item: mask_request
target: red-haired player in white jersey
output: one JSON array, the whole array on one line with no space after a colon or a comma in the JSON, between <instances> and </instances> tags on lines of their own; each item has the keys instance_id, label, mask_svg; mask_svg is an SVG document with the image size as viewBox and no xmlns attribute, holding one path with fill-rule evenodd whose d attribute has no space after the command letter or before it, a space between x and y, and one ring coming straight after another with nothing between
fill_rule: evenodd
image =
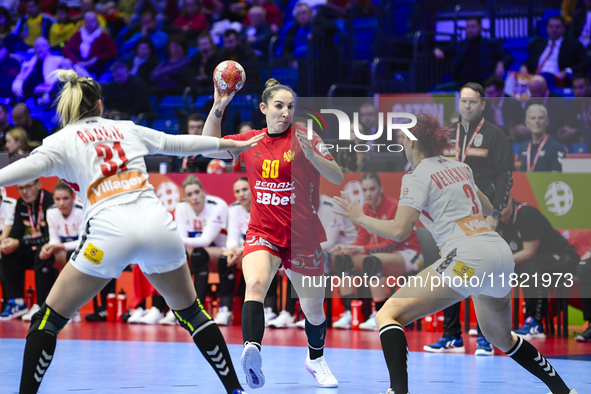
<instances>
[{"instance_id":1,"label":"red-haired player in white jersey","mask_svg":"<svg viewBox=\"0 0 591 394\"><path fill-rule=\"evenodd\" d=\"M533 345L511 333L511 287L509 277L513 272L515 264L510 247L488 224L484 217L492 212L493 207L489 200L477 187L470 167L464 163L440 156L450 145L448 141L449 130L441 127L436 117L419 113L416 126L411 130L415 140L405 136L404 150L413 167L403 178L399 206L394 220L382 220L367 216L359 205L343 194L343 198L335 197L335 201L345 212L334 212L343 215L353 222L382 237L401 242L410 234L419 219L432 234L442 253L441 259L425 269L394 294L377 314L376 321L380 330L380 338L390 377L390 387L386 394L408 394L408 347L403 327L417 319L443 309L471 296L484 334L488 340L548 386L553 394L576 394L575 390L569 389L560 376Z\"/></svg>"},{"instance_id":2,"label":"red-haired player in white jersey","mask_svg":"<svg viewBox=\"0 0 591 394\"><path fill-rule=\"evenodd\" d=\"M243 338L245 345L242 357L242 365L249 386L253 388L262 387L266 381L261 369L262 363L260 349L265 327L263 302L271 281L282 263L300 298L300 303L306 317L305 329L308 339L309 351L304 366L315 378L319 387L337 387L338 382L326 364L323 354L326 331L326 319L323 308L324 300L324 287L304 286L304 277L321 276L325 273L320 243L327 239L317 213L319 206L319 186L321 174L331 183L340 184L344 177L340 168L325 148L319 136L315 134L310 141L302 128L291 125L294 109L294 91L270 78L263 93L260 109L266 118L267 128L224 137L228 139L247 140L258 135L265 136L251 151L240 154L248 174L253 201L244 250L242 266L246 285L246 293L242 316ZM224 110L235 94L224 94L216 89L213 106L205 124L203 135L220 137L221 133L221 120Z\"/></svg>"}]
</instances>

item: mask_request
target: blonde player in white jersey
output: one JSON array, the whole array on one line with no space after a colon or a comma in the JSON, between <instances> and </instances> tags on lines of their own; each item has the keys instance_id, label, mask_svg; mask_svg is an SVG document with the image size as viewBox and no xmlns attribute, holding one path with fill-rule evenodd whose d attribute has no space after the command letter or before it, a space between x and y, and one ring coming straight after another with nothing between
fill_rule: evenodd
<instances>
[{"instance_id":1,"label":"blonde player in white jersey","mask_svg":"<svg viewBox=\"0 0 591 394\"><path fill-rule=\"evenodd\" d=\"M380 220L363 215L362 207L343 194L343 198L335 197L335 202L344 209L342 213L335 211L375 234L401 243L410 233L419 219L432 234L442 253L442 258L421 272L415 281L410 281L393 295L376 316L384 354L389 371L391 384L387 394L408 394L407 356L408 350L403 327L419 318L439 311L472 295L480 326L487 339L548 386L554 394L576 394L575 390L570 390L547 360L529 343L511 333L511 291L509 276L514 270L514 262L511 250L499 235L490 228L484 217L492 213L492 206L486 196L476 187L471 170L466 164L441 157L443 150L449 148L448 129L441 128L436 117L420 113L416 125L411 131L415 139L404 136L404 150L413 167L403 178L399 206L394 220Z\"/></svg>"},{"instance_id":2,"label":"blonde player in white jersey","mask_svg":"<svg viewBox=\"0 0 591 394\"><path fill-rule=\"evenodd\" d=\"M175 209L175 218L182 241L187 250L194 277L194 287L203 305L209 289L208 279L210 270L217 271L217 265L226 243L226 232L228 212L228 205L223 199L206 193L200 181L194 175L189 175L184 181L182 185L184 200L178 203Z\"/></svg>"},{"instance_id":3,"label":"blonde player in white jersey","mask_svg":"<svg viewBox=\"0 0 591 394\"><path fill-rule=\"evenodd\" d=\"M49 365L54 357L57 335L77 310L96 295L112 278L117 278L128 264L137 263L174 311L179 323L191 333L194 341L221 381L227 393L243 393L221 332L196 298L186 261L185 249L173 218L160 202L149 182L143 157L150 154L184 155L228 150L236 157L245 149L254 145L261 137L244 142L197 136L172 136L125 121L113 121L101 118L103 107L100 87L92 78L80 77L72 70L59 70L58 77L65 83L60 94L57 110L64 128L44 139L42 146L36 149L31 155L0 170L0 187L30 181L42 176L56 176L67 181L84 202L84 228L80 244L58 278L41 309L33 316L26 342L20 388L20 393L36 393Z\"/></svg>"}]
</instances>

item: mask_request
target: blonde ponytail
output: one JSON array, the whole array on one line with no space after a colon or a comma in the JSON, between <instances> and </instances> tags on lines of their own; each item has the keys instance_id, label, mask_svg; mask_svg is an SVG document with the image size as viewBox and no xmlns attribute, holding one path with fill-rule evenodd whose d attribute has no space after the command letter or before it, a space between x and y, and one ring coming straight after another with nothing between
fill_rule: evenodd
<instances>
[{"instance_id":1,"label":"blonde ponytail","mask_svg":"<svg viewBox=\"0 0 591 394\"><path fill-rule=\"evenodd\" d=\"M99 85L91 78L85 77L81 77L73 70L58 70L58 79L65 83L59 95L58 103L56 111L60 117L62 127L73 123L85 117L100 115L97 104L101 97L101 90Z\"/></svg>"}]
</instances>

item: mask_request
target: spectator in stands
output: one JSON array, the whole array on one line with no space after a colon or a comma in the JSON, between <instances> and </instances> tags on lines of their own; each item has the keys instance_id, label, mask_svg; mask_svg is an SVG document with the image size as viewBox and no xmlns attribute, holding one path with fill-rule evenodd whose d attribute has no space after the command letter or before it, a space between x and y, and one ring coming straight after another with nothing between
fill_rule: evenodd
<instances>
[{"instance_id":1,"label":"spectator in stands","mask_svg":"<svg viewBox=\"0 0 591 394\"><path fill-rule=\"evenodd\" d=\"M562 162L565 156L565 149L562 144L549 136L546 131L548 124L548 117L546 108L539 104L533 104L527 108L525 124L531 133L531 140L522 143L519 150L518 157L519 164L518 171L533 171L562 171Z\"/></svg>"},{"instance_id":2,"label":"spectator in stands","mask_svg":"<svg viewBox=\"0 0 591 394\"><path fill-rule=\"evenodd\" d=\"M12 18L9 11L5 8L0 6L0 39L3 39L10 34L13 28L13 25Z\"/></svg>"},{"instance_id":3,"label":"spectator in stands","mask_svg":"<svg viewBox=\"0 0 591 394\"><path fill-rule=\"evenodd\" d=\"M523 125L524 121L524 111L519 102L515 99L504 93L505 84L502 78L498 76L491 76L485 81L484 86L487 98L485 107L483 113L484 118L497 126L503 130L506 136L513 135L513 129L518 125Z\"/></svg>"},{"instance_id":4,"label":"spectator in stands","mask_svg":"<svg viewBox=\"0 0 591 394\"><path fill-rule=\"evenodd\" d=\"M122 45L122 53L129 53L133 50L140 39L145 38L150 39L157 52L157 54L160 59L164 59L165 50L168 39L168 35L158 27L158 23L151 12L145 12L141 14L140 25L140 31L138 31L125 40ZM125 29L120 33L125 35Z\"/></svg>"},{"instance_id":5,"label":"spectator in stands","mask_svg":"<svg viewBox=\"0 0 591 394\"><path fill-rule=\"evenodd\" d=\"M270 40L272 35L270 25L266 22L265 17L266 12L264 8L259 6L253 6L248 12L249 20L249 24L244 26L241 32L242 41L250 44L254 51L261 59L266 60L266 57Z\"/></svg>"},{"instance_id":6,"label":"spectator in stands","mask_svg":"<svg viewBox=\"0 0 591 394\"><path fill-rule=\"evenodd\" d=\"M293 13L295 22L291 28L289 28L286 34L286 40L282 55L292 61L292 67L297 68L297 60L300 59L302 60L306 58L307 54L307 45L306 41L312 32L311 20L312 22L312 11L310 7L303 2L299 2L294 6Z\"/></svg>"},{"instance_id":7,"label":"spectator in stands","mask_svg":"<svg viewBox=\"0 0 591 394\"><path fill-rule=\"evenodd\" d=\"M0 0L0 8L2 8L6 10L8 15L11 20L18 15L17 11L18 5L19 7L20 0Z\"/></svg>"},{"instance_id":8,"label":"spectator in stands","mask_svg":"<svg viewBox=\"0 0 591 394\"><path fill-rule=\"evenodd\" d=\"M24 62L20 72L14 80L12 86L12 90L14 94L19 100L23 100L29 97L34 97L37 104L48 105L51 103L51 96L57 82L57 74L54 72L60 68L64 59L62 56L56 56L51 54L49 41L44 37L40 37L35 40L34 48L36 54L29 60Z\"/></svg>"},{"instance_id":9,"label":"spectator in stands","mask_svg":"<svg viewBox=\"0 0 591 394\"><path fill-rule=\"evenodd\" d=\"M209 33L204 31L197 39L197 44L199 51L191 60L190 68L195 71L191 81L191 87L194 91L195 95L208 94L213 90L213 75L216 65L222 60L219 56L219 49L213 42Z\"/></svg>"},{"instance_id":10,"label":"spectator in stands","mask_svg":"<svg viewBox=\"0 0 591 394\"><path fill-rule=\"evenodd\" d=\"M279 28L282 22L282 15L281 11L277 5L271 0L253 0L253 5L262 7L265 11L265 20L270 27L272 34L276 34L279 32ZM247 14L242 24L246 27L250 24L250 16L251 15Z\"/></svg>"},{"instance_id":11,"label":"spectator in stands","mask_svg":"<svg viewBox=\"0 0 591 394\"><path fill-rule=\"evenodd\" d=\"M56 23L53 24L50 30L50 36L49 41L52 48L63 48L72 35L78 30L75 24L71 21L69 16L70 10L66 4L60 3L56 15Z\"/></svg>"},{"instance_id":12,"label":"spectator in stands","mask_svg":"<svg viewBox=\"0 0 591 394\"><path fill-rule=\"evenodd\" d=\"M435 47L433 54L438 59L443 59L446 57L453 57L454 61L454 68L452 74L452 81L437 86L435 90L457 90L462 86L469 82L483 83L485 79L492 75L502 76L513 61L513 57L508 53L502 49L501 43L495 40L482 37L481 33L482 29L480 18L474 17L469 17L466 22L466 40L459 42L456 46L452 46L444 50Z\"/></svg>"},{"instance_id":13,"label":"spectator in stands","mask_svg":"<svg viewBox=\"0 0 591 394\"><path fill-rule=\"evenodd\" d=\"M591 0L583 0L584 6L580 8L573 14L572 21L569 31L571 37L578 40L582 44L585 49L586 47L588 54L591 49Z\"/></svg>"},{"instance_id":14,"label":"spectator in stands","mask_svg":"<svg viewBox=\"0 0 591 394\"><path fill-rule=\"evenodd\" d=\"M115 43L111 37L100 28L96 13L89 12L84 16L85 24L79 31L75 33L67 43L63 51L64 56L70 59L78 67L82 67L90 73L98 78L105 70L109 61L118 56L118 51Z\"/></svg>"},{"instance_id":15,"label":"spectator in stands","mask_svg":"<svg viewBox=\"0 0 591 394\"><path fill-rule=\"evenodd\" d=\"M95 13L99 24L100 28L107 33L109 33L108 28L108 24L105 18L101 15L95 12L95 6L93 0L82 0L80 3L80 19L76 24L76 31L80 30L85 24L85 20L86 14L90 12Z\"/></svg>"},{"instance_id":16,"label":"spectator in stands","mask_svg":"<svg viewBox=\"0 0 591 394\"><path fill-rule=\"evenodd\" d=\"M8 121L8 108L4 104L0 104L0 151L5 150L6 139L6 135L9 130L13 127Z\"/></svg>"},{"instance_id":17,"label":"spectator in stands","mask_svg":"<svg viewBox=\"0 0 591 394\"><path fill-rule=\"evenodd\" d=\"M519 72L509 71L505 79L505 94L515 98L522 103L530 98L529 83L532 76L528 73L526 62L523 62L520 67Z\"/></svg>"},{"instance_id":18,"label":"spectator in stands","mask_svg":"<svg viewBox=\"0 0 591 394\"><path fill-rule=\"evenodd\" d=\"M564 125L560 127L557 132L557 136L558 140L564 143L574 143L582 141L586 142L588 148L591 148L591 82L588 74L584 73L579 73L573 76L573 92L577 99L569 105L564 117Z\"/></svg>"},{"instance_id":19,"label":"spectator in stands","mask_svg":"<svg viewBox=\"0 0 591 394\"><path fill-rule=\"evenodd\" d=\"M34 141L42 142L44 138L48 136L48 132L41 122L37 119L31 118L30 112L27 106L23 103L19 103L14 106L12 114L13 122L15 127L20 127L26 130L29 140Z\"/></svg>"},{"instance_id":20,"label":"spectator in stands","mask_svg":"<svg viewBox=\"0 0 591 394\"><path fill-rule=\"evenodd\" d=\"M569 245L559 232L554 229L546 217L537 209L532 206L518 202L511 195L508 205L503 209L498 229L499 234L505 239L512 249L515 262L515 273L519 275L526 274L532 279L536 273L540 279L545 272L551 275L557 273L573 273L575 267L580 259L573 247ZM547 313L548 303L547 295L548 289L538 282L537 287L531 279L527 285L522 288L526 305L525 324L514 332L525 339L537 338L542 339L546 337L541 322Z\"/></svg>"},{"instance_id":21,"label":"spectator in stands","mask_svg":"<svg viewBox=\"0 0 591 394\"><path fill-rule=\"evenodd\" d=\"M173 21L177 18L180 13L177 0L139 0L135 7L135 14L131 21L134 22L139 15L143 15L144 12L148 11L154 15L155 15L157 22L160 24Z\"/></svg>"},{"instance_id":22,"label":"spectator in stands","mask_svg":"<svg viewBox=\"0 0 591 394\"><path fill-rule=\"evenodd\" d=\"M155 48L149 38L142 38L137 43L135 49L135 55L131 60L129 64L129 72L130 74L139 78L149 85L150 81L150 75L154 68L158 65L158 61Z\"/></svg>"},{"instance_id":23,"label":"spectator in stands","mask_svg":"<svg viewBox=\"0 0 591 394\"><path fill-rule=\"evenodd\" d=\"M43 304L58 275L58 271L52 267L53 259L41 262L39 255L42 245L48 242L49 237L46 219L47 215L47 209L54 204L52 194L43 189L39 179L17 185L17 189L20 195L15 208L15 219L9 237L0 241L0 248L2 255L0 262L5 286L3 290L4 298L9 301L0 315L0 321L10 320L26 314L28 310L23 299L25 291L24 286L26 269L34 269L37 300L37 304Z\"/></svg>"},{"instance_id":24,"label":"spectator in stands","mask_svg":"<svg viewBox=\"0 0 591 394\"><path fill-rule=\"evenodd\" d=\"M181 36L171 36L167 48L169 60L159 63L150 75L150 80L153 85L150 89L150 93L160 97L167 95L181 95L190 82L191 73L188 67L191 61L186 55L188 47L186 40Z\"/></svg>"},{"instance_id":25,"label":"spectator in stands","mask_svg":"<svg viewBox=\"0 0 591 394\"><path fill-rule=\"evenodd\" d=\"M14 127L7 132L5 138L6 139L5 148L9 155L10 162L15 161L22 157L17 157L17 155L24 155L29 153L36 147L40 145L40 143L35 141L30 141L25 130L19 127Z\"/></svg>"},{"instance_id":26,"label":"spectator in stands","mask_svg":"<svg viewBox=\"0 0 591 394\"><path fill-rule=\"evenodd\" d=\"M148 85L138 77L130 76L128 66L122 62L115 62L110 68L115 81L105 86L103 94L104 98L104 104L106 111L106 116L112 119L129 119L129 116L134 116L144 112L149 112L150 106L148 91Z\"/></svg>"},{"instance_id":27,"label":"spectator in stands","mask_svg":"<svg viewBox=\"0 0 591 394\"><path fill-rule=\"evenodd\" d=\"M253 51L250 45L242 42L238 33L234 30L230 29L225 32L223 36L224 42L224 46L220 53L219 58L222 60L234 60L241 64L245 70L249 81L242 90L249 91L258 90L262 82L260 69L257 56Z\"/></svg>"},{"instance_id":28,"label":"spectator in stands","mask_svg":"<svg viewBox=\"0 0 591 394\"><path fill-rule=\"evenodd\" d=\"M0 39L0 74L3 78L0 78L0 97L12 97L12 84L14 80L19 73L21 66L19 62L9 54L8 48L4 44L3 40Z\"/></svg>"},{"instance_id":29,"label":"spectator in stands","mask_svg":"<svg viewBox=\"0 0 591 394\"><path fill-rule=\"evenodd\" d=\"M534 75L530 80L529 87L531 97L526 103L526 108L533 104L540 104L547 108L549 123L547 130L549 134L556 135L557 130L564 124L563 120L566 112L566 105L564 99L558 94L549 90L546 79L542 76L538 75ZM529 138L529 130L525 128L516 127L516 134L514 134L515 142L521 142Z\"/></svg>"},{"instance_id":30,"label":"spectator in stands","mask_svg":"<svg viewBox=\"0 0 591 394\"><path fill-rule=\"evenodd\" d=\"M188 40L193 40L201 33L207 30L208 26L207 16L202 11L203 7L201 3L196 0L184 0L184 5L182 14L172 23L172 28L169 29L172 34L181 34Z\"/></svg>"},{"instance_id":31,"label":"spectator in stands","mask_svg":"<svg viewBox=\"0 0 591 394\"><path fill-rule=\"evenodd\" d=\"M32 47L36 39L41 36L48 38L52 22L52 20L48 16L41 13L38 0L25 0L26 10L26 15L18 20L13 30L11 35L6 37L8 41L10 38L10 46L8 42L10 52L21 51L25 51L29 48Z\"/></svg>"},{"instance_id":32,"label":"spectator in stands","mask_svg":"<svg viewBox=\"0 0 591 394\"><path fill-rule=\"evenodd\" d=\"M208 164L212 160L202 155L192 155L194 156L178 157L173 161L174 170L180 172L205 172ZM192 135L202 135L204 125L206 120L204 116L198 113L192 114L187 118L187 134Z\"/></svg>"},{"instance_id":33,"label":"spectator in stands","mask_svg":"<svg viewBox=\"0 0 591 394\"><path fill-rule=\"evenodd\" d=\"M591 67L591 59L587 54L583 46L578 40L566 35L566 25L563 16L556 15L550 18L547 25L547 32L550 39L546 40L540 38L531 42L529 46L528 71L532 74L537 74L552 75L551 81L555 83L557 87L563 87L570 84L570 79L574 73L585 72Z\"/></svg>"}]
</instances>

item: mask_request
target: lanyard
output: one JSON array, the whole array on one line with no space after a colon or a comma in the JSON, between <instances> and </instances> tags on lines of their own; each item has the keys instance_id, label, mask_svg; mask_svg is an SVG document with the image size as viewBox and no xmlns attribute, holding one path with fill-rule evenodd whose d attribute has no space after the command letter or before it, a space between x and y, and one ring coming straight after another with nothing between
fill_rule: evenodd
<instances>
[{"instance_id":1,"label":"lanyard","mask_svg":"<svg viewBox=\"0 0 591 394\"><path fill-rule=\"evenodd\" d=\"M546 136L542 141L538 147L536 154L534 158L533 165L530 161L531 157L531 152L532 142L530 141L528 145L527 152L527 171L529 172L534 171L541 151L546 143L548 141L549 137L547 134Z\"/></svg>"},{"instance_id":2,"label":"lanyard","mask_svg":"<svg viewBox=\"0 0 591 394\"><path fill-rule=\"evenodd\" d=\"M473 135L462 153L461 163L462 162L464 162L466 158L467 150L469 150L476 136L479 132L483 124L485 119L483 117L477 127L473 134ZM460 149L459 145L460 133L461 122L458 122L456 136L456 161L460 161Z\"/></svg>"},{"instance_id":3,"label":"lanyard","mask_svg":"<svg viewBox=\"0 0 591 394\"><path fill-rule=\"evenodd\" d=\"M42 206L44 198L44 194L42 190L41 193L39 207L38 213L36 218L37 220L37 224L33 219L31 208L27 206L29 218L31 226L33 233L39 233L41 228L41 222L42 210Z\"/></svg>"},{"instance_id":4,"label":"lanyard","mask_svg":"<svg viewBox=\"0 0 591 394\"><path fill-rule=\"evenodd\" d=\"M516 218L518 212L523 206L527 206L529 204L525 203L522 203L516 207L514 211L513 224L515 224Z\"/></svg>"}]
</instances>

